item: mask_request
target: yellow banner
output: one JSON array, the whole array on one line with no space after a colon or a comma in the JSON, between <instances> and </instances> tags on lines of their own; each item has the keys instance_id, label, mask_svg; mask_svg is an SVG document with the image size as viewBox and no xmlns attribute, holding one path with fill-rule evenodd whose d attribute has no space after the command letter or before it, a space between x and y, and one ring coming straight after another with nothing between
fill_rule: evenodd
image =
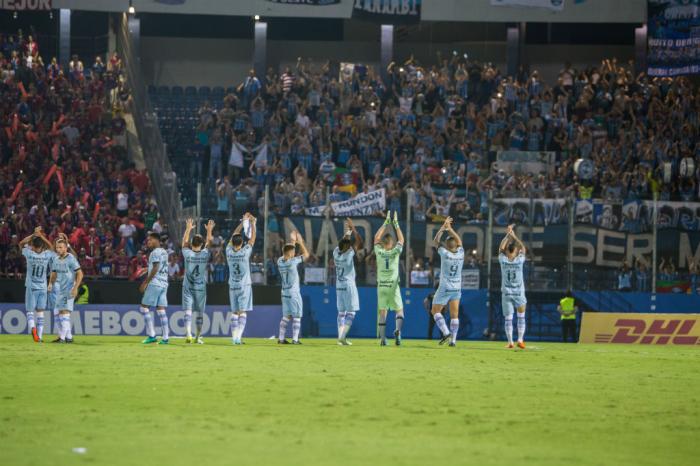
<instances>
[{"instance_id":1,"label":"yellow banner","mask_svg":"<svg viewBox=\"0 0 700 466\"><path fill-rule=\"evenodd\" d=\"M661 345L700 345L700 314L659 314L583 312L579 342L586 343L650 344Z\"/></svg>"}]
</instances>

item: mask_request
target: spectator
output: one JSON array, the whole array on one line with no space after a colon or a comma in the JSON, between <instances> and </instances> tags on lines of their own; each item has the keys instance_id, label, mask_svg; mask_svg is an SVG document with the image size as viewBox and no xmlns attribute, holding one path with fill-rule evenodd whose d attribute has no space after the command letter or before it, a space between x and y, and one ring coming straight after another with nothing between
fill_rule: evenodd
<instances>
[{"instance_id":1,"label":"spectator","mask_svg":"<svg viewBox=\"0 0 700 466\"><path fill-rule=\"evenodd\" d=\"M622 266L618 273L618 284L617 289L620 291L631 291L631 278L632 274L626 261L623 261Z\"/></svg>"}]
</instances>

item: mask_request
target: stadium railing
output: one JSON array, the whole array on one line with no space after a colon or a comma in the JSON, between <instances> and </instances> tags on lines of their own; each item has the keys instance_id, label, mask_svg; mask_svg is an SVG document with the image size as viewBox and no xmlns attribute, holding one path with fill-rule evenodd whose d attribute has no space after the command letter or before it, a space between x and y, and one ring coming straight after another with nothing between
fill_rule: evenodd
<instances>
[{"instance_id":1,"label":"stadium railing","mask_svg":"<svg viewBox=\"0 0 700 466\"><path fill-rule=\"evenodd\" d=\"M134 50L134 43L129 31L127 14L123 14L117 33L117 51L123 58L127 83L132 94L131 104L131 110L136 126L146 165L153 184L160 213L163 218L168 225L170 234L175 238L180 238L182 231L182 208L180 195L177 189L177 179L166 154L166 149L159 130L156 113L150 103L142 77L140 59L138 54Z\"/></svg>"}]
</instances>

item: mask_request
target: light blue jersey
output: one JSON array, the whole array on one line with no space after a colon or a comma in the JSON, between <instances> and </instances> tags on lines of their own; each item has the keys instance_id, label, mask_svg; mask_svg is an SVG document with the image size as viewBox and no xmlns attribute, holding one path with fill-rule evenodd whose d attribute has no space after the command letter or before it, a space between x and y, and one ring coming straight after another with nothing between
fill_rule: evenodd
<instances>
[{"instance_id":1,"label":"light blue jersey","mask_svg":"<svg viewBox=\"0 0 700 466\"><path fill-rule=\"evenodd\" d=\"M184 259L184 275L183 288L193 291L206 291L206 280L207 270L210 254L206 248L196 252L189 248L183 248L182 252Z\"/></svg>"},{"instance_id":2,"label":"light blue jersey","mask_svg":"<svg viewBox=\"0 0 700 466\"><path fill-rule=\"evenodd\" d=\"M277 263L279 272L282 279L282 288L281 292L282 298L282 311L283 315L301 318L303 313L303 305L300 292L298 265L303 262L302 256L297 256L285 261L284 257L280 257Z\"/></svg>"},{"instance_id":3,"label":"light blue jersey","mask_svg":"<svg viewBox=\"0 0 700 466\"><path fill-rule=\"evenodd\" d=\"M168 254L166 250L160 247L155 249L149 254L148 265L148 274L152 273L153 268L157 266L157 272L149 283L148 287L163 288L168 288Z\"/></svg>"},{"instance_id":4,"label":"light blue jersey","mask_svg":"<svg viewBox=\"0 0 700 466\"><path fill-rule=\"evenodd\" d=\"M354 260L355 252L353 248L349 248L342 254L337 246L333 251L333 255L336 272L336 287L339 289L345 288L349 285L355 286L356 280L356 276L354 264Z\"/></svg>"},{"instance_id":5,"label":"light blue jersey","mask_svg":"<svg viewBox=\"0 0 700 466\"><path fill-rule=\"evenodd\" d=\"M282 279L282 295L301 292L300 291L299 275L297 266L303 262L302 256L297 256L285 261L284 257L280 257L277 263L279 272Z\"/></svg>"},{"instance_id":6,"label":"light blue jersey","mask_svg":"<svg viewBox=\"0 0 700 466\"><path fill-rule=\"evenodd\" d=\"M39 253L34 252L29 246L25 246L22 250L22 254L26 259L27 263L25 283L26 288L32 290L43 291L47 291L47 276L49 268L49 263L56 254L50 250L45 250Z\"/></svg>"},{"instance_id":7,"label":"light blue jersey","mask_svg":"<svg viewBox=\"0 0 700 466\"><path fill-rule=\"evenodd\" d=\"M71 291L75 284L76 272L81 269L79 262L73 254L67 253L64 257L57 256L52 260L51 265L52 271L56 273L56 282L60 290L59 295L64 294L70 294Z\"/></svg>"},{"instance_id":8,"label":"light blue jersey","mask_svg":"<svg viewBox=\"0 0 700 466\"><path fill-rule=\"evenodd\" d=\"M461 246L454 253L441 246L437 251L441 259L440 279L439 288L448 291L461 291L462 275L462 270L464 262L464 250Z\"/></svg>"},{"instance_id":9,"label":"light blue jersey","mask_svg":"<svg viewBox=\"0 0 700 466\"><path fill-rule=\"evenodd\" d=\"M360 310L359 301L359 296L356 285L356 275L354 265L354 260L355 252L353 248L350 248L341 254L339 248L335 247L333 254L336 270L336 296L338 312L356 312Z\"/></svg>"},{"instance_id":10,"label":"light blue jersey","mask_svg":"<svg viewBox=\"0 0 700 466\"><path fill-rule=\"evenodd\" d=\"M55 307L60 311L73 311L74 303L74 299L71 294L73 288L75 284L76 273L81 267L76 257L68 252L64 257L56 256L51 262L52 271L57 274L55 285L57 284L59 291L56 297Z\"/></svg>"},{"instance_id":11,"label":"light blue jersey","mask_svg":"<svg viewBox=\"0 0 700 466\"><path fill-rule=\"evenodd\" d=\"M443 247L439 247L438 252L441 258L441 267L439 280L439 286L433 298L433 304L444 306L449 304L452 300L459 302L461 298L461 276L464 260L464 251L461 246L455 253L451 252Z\"/></svg>"},{"instance_id":12,"label":"light blue jersey","mask_svg":"<svg viewBox=\"0 0 700 466\"><path fill-rule=\"evenodd\" d=\"M525 291L523 275L523 267L525 260L525 256L522 252L511 261L505 254L501 253L499 256L499 261L501 269L502 278L501 289L503 296L514 297L512 296L525 297Z\"/></svg>"},{"instance_id":13,"label":"light blue jersey","mask_svg":"<svg viewBox=\"0 0 700 466\"><path fill-rule=\"evenodd\" d=\"M238 288L246 286L251 286L252 283L250 273L250 257L252 253L252 248L248 243L236 251L230 243L226 248L226 256L229 269L229 288Z\"/></svg>"}]
</instances>

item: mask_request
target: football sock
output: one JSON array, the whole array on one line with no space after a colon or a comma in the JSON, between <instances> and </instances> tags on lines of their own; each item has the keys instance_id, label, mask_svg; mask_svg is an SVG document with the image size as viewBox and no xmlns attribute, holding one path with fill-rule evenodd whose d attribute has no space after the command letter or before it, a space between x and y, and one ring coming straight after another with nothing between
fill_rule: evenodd
<instances>
[{"instance_id":1,"label":"football sock","mask_svg":"<svg viewBox=\"0 0 700 466\"><path fill-rule=\"evenodd\" d=\"M70 320L70 316L65 314L60 314L59 317L60 328L59 337L63 340L67 339L67 334L69 330L69 328L71 324Z\"/></svg>"},{"instance_id":2,"label":"football sock","mask_svg":"<svg viewBox=\"0 0 700 466\"><path fill-rule=\"evenodd\" d=\"M196 336L199 337L201 336L203 324L203 317L202 312L198 312L196 318Z\"/></svg>"},{"instance_id":3,"label":"football sock","mask_svg":"<svg viewBox=\"0 0 700 466\"><path fill-rule=\"evenodd\" d=\"M345 323L346 313L344 312L339 312L337 315L338 339L342 338L342 335L343 327Z\"/></svg>"},{"instance_id":4,"label":"football sock","mask_svg":"<svg viewBox=\"0 0 700 466\"><path fill-rule=\"evenodd\" d=\"M440 313L434 313L433 317L437 325L443 336L447 335L449 332L448 328L443 315Z\"/></svg>"},{"instance_id":5,"label":"football sock","mask_svg":"<svg viewBox=\"0 0 700 466\"><path fill-rule=\"evenodd\" d=\"M396 327L396 331L400 334L402 330L403 321L404 319L403 315L397 315L395 319Z\"/></svg>"},{"instance_id":6,"label":"football sock","mask_svg":"<svg viewBox=\"0 0 700 466\"><path fill-rule=\"evenodd\" d=\"M185 323L186 335L188 338L192 337L192 312L191 310L187 310L186 312L185 310L185 315L184 319Z\"/></svg>"},{"instance_id":7,"label":"football sock","mask_svg":"<svg viewBox=\"0 0 700 466\"><path fill-rule=\"evenodd\" d=\"M517 321L518 341L522 343L525 334L526 326L525 312L521 313L517 313Z\"/></svg>"},{"instance_id":8,"label":"football sock","mask_svg":"<svg viewBox=\"0 0 700 466\"><path fill-rule=\"evenodd\" d=\"M31 329L35 327L35 320L34 315L35 317L34 311L28 311L26 312L27 318L27 327L29 331L29 333L31 333Z\"/></svg>"},{"instance_id":9,"label":"football sock","mask_svg":"<svg viewBox=\"0 0 700 466\"><path fill-rule=\"evenodd\" d=\"M232 313L230 318L231 328L231 335L235 340L237 332L239 323L239 317L236 313Z\"/></svg>"},{"instance_id":10,"label":"football sock","mask_svg":"<svg viewBox=\"0 0 700 466\"><path fill-rule=\"evenodd\" d=\"M385 340L386 336L386 316L381 316L380 314L379 319L379 328L380 338L381 340Z\"/></svg>"},{"instance_id":11,"label":"football sock","mask_svg":"<svg viewBox=\"0 0 700 466\"><path fill-rule=\"evenodd\" d=\"M241 339L245 329L247 321L247 313L244 312L239 315L238 329L237 333L236 338L240 340Z\"/></svg>"},{"instance_id":12,"label":"football sock","mask_svg":"<svg viewBox=\"0 0 700 466\"><path fill-rule=\"evenodd\" d=\"M347 312L345 315L344 321L344 325L341 332L340 339L342 340L346 338L349 332L355 317L355 312Z\"/></svg>"},{"instance_id":13,"label":"football sock","mask_svg":"<svg viewBox=\"0 0 700 466\"><path fill-rule=\"evenodd\" d=\"M450 320L451 343L456 343L458 331L459 329L459 318L455 318Z\"/></svg>"},{"instance_id":14,"label":"football sock","mask_svg":"<svg viewBox=\"0 0 700 466\"><path fill-rule=\"evenodd\" d=\"M140 310L143 315L145 323L146 334L151 338L155 337L155 331L154 327L153 316L149 309L142 306Z\"/></svg>"},{"instance_id":15,"label":"football sock","mask_svg":"<svg viewBox=\"0 0 700 466\"><path fill-rule=\"evenodd\" d=\"M301 318L299 317L294 317L293 320L292 328L293 334L293 341L298 341L301 327Z\"/></svg>"},{"instance_id":16,"label":"football sock","mask_svg":"<svg viewBox=\"0 0 700 466\"><path fill-rule=\"evenodd\" d=\"M68 339L73 339L72 328L72 323L71 314L69 313L65 314L66 322L66 331L65 338Z\"/></svg>"},{"instance_id":17,"label":"football sock","mask_svg":"<svg viewBox=\"0 0 700 466\"><path fill-rule=\"evenodd\" d=\"M279 339L280 341L285 339L286 337L286 332L289 319L286 315L281 319L279 329Z\"/></svg>"},{"instance_id":18,"label":"football sock","mask_svg":"<svg viewBox=\"0 0 700 466\"><path fill-rule=\"evenodd\" d=\"M39 339L42 339L44 327L44 312L42 311L36 313L36 324L37 332Z\"/></svg>"},{"instance_id":19,"label":"football sock","mask_svg":"<svg viewBox=\"0 0 700 466\"><path fill-rule=\"evenodd\" d=\"M169 339L169 323L167 314L165 310L159 309L157 311L162 329L162 337L165 341Z\"/></svg>"},{"instance_id":20,"label":"football sock","mask_svg":"<svg viewBox=\"0 0 700 466\"><path fill-rule=\"evenodd\" d=\"M513 344L513 327L512 316L510 316L505 318L504 327L505 332L509 344Z\"/></svg>"}]
</instances>

